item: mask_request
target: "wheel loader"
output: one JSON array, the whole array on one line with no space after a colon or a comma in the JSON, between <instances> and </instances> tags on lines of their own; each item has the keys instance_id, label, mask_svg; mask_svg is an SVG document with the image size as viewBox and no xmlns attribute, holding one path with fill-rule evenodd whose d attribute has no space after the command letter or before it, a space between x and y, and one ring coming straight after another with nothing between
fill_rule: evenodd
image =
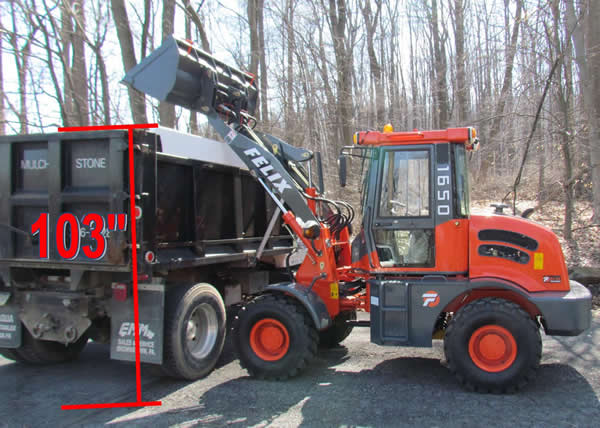
<instances>
[{"instance_id":1,"label":"wheel loader","mask_svg":"<svg viewBox=\"0 0 600 428\"><path fill-rule=\"evenodd\" d=\"M389 125L382 131L357 131L352 145L343 148L339 164L341 185L345 183L347 159L355 158L361 167L362 222L354 238L351 229L355 211L349 204L325 197L319 155L308 150L294 147L275 137L257 130L254 115L258 94L256 76L226 65L187 41L172 37L125 75L125 83L155 98L202 113L243 162L276 203L283 221L307 250L303 263L286 281L270 284L246 301L238 316L234 337L241 363L253 377L280 380L300 374L317 352L318 345L334 346L346 338L354 326L369 326L371 342L379 345L430 347L434 339L443 339L448 368L467 389L485 392L509 392L520 388L534 377L542 352L541 330L547 335L576 336L589 328L591 320L591 294L583 285L570 280L559 241L551 230L528 219L501 214L471 215L469 205L468 153L479 146L475 128L468 127L426 131L395 132ZM370 322L356 320L359 310L370 314Z\"/></svg>"}]
</instances>

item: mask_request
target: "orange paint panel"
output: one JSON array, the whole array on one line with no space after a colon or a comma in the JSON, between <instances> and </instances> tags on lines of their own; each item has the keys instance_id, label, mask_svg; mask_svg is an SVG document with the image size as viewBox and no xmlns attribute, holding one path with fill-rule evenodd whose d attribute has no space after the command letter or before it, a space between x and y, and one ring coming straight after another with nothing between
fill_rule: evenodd
<instances>
[{"instance_id":1,"label":"orange paint panel","mask_svg":"<svg viewBox=\"0 0 600 428\"><path fill-rule=\"evenodd\" d=\"M374 131L366 131L358 133L358 145L396 145L400 143L413 144L417 144L425 142L466 142L469 138L469 128L449 128L444 130L422 131L400 132L394 132L386 133Z\"/></svg>"},{"instance_id":2,"label":"orange paint panel","mask_svg":"<svg viewBox=\"0 0 600 428\"><path fill-rule=\"evenodd\" d=\"M466 272L468 269L468 252L469 222L466 218L458 220L452 220L444 223L436 227L435 232L435 237L436 247L435 251L436 259L436 270L444 272Z\"/></svg>"},{"instance_id":3,"label":"orange paint panel","mask_svg":"<svg viewBox=\"0 0 600 428\"><path fill-rule=\"evenodd\" d=\"M519 285L529 292L554 291L566 291L570 289L567 269L560 244L555 234L549 229L543 226L522 218L502 215L478 216L471 216L469 236L470 245L469 258L469 275L470 279L487 277L494 278L503 278ZM494 241L481 241L478 236L479 232L486 229L507 230L525 235L537 241L539 245L534 251L525 249L510 243ZM529 261L525 264L499 257L481 256L478 251L480 245L495 245L493 244L514 248L525 253L529 256ZM543 266L540 270L540 256L535 257L535 253L543 255Z\"/></svg>"}]
</instances>

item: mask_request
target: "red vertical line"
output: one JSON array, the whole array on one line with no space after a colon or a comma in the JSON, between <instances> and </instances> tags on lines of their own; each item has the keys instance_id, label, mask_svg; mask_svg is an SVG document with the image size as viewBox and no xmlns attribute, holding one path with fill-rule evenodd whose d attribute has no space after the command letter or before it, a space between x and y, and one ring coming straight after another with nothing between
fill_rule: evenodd
<instances>
[{"instance_id":1,"label":"red vertical line","mask_svg":"<svg viewBox=\"0 0 600 428\"><path fill-rule=\"evenodd\" d=\"M133 291L134 309L135 349L136 381L137 402L142 402L141 384L140 349L139 322L138 280L137 265L137 250L136 227L135 204L134 160L133 145L133 129L129 126L128 133L129 174L130 211L131 225L131 240L132 250L131 254L132 260Z\"/></svg>"}]
</instances>

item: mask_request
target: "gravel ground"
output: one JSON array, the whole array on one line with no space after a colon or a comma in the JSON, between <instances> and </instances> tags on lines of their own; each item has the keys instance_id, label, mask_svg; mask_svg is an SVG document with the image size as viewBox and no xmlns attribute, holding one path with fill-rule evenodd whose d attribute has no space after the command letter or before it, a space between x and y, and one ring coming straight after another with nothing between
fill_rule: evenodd
<instances>
[{"instance_id":1,"label":"gravel ground","mask_svg":"<svg viewBox=\"0 0 600 428\"><path fill-rule=\"evenodd\" d=\"M528 426L551 427L596 426L600 418L600 351L596 344L600 343L600 310L595 310L592 329L577 338L544 338L543 360L536 381L520 392L512 395L484 395L463 391L440 361L443 356L441 340L431 349L381 347L369 343L369 329L357 328L340 348L321 351L312 366L300 377L284 382L257 381L250 378L235 359L229 343L216 371L205 379L193 383L175 382L142 373L143 400L162 400L163 406L150 408L61 411L60 404L135 401L135 377L133 364L108 361L108 347L90 343L77 363L43 368L20 366L0 357L0 375L2 390L0 405L0 426L98 426L107 424L118 427L205 426L420 426Z\"/></svg>"}]
</instances>

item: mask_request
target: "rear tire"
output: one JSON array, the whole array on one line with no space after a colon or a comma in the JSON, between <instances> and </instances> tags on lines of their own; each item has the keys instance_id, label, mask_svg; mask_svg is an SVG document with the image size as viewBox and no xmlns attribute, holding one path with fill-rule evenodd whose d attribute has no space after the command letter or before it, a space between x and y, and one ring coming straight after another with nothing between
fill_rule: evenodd
<instances>
[{"instance_id":1,"label":"rear tire","mask_svg":"<svg viewBox=\"0 0 600 428\"><path fill-rule=\"evenodd\" d=\"M16 349L12 348L0 348L0 355L7 359L18 362L23 362L21 358L17 355Z\"/></svg>"},{"instance_id":2,"label":"rear tire","mask_svg":"<svg viewBox=\"0 0 600 428\"><path fill-rule=\"evenodd\" d=\"M333 321L331 326L327 329L319 332L319 345L324 348L332 348L338 345L349 336L353 329L353 326L347 324L346 321L351 320L357 320L356 311L345 311L337 315Z\"/></svg>"},{"instance_id":3,"label":"rear tire","mask_svg":"<svg viewBox=\"0 0 600 428\"><path fill-rule=\"evenodd\" d=\"M180 286L168 291L166 297L164 343L164 347L162 371L168 376L190 380L196 380L209 374L215 366L221 353L224 344L226 332L226 315L224 302L218 291L211 284L202 283L191 286Z\"/></svg>"},{"instance_id":4,"label":"rear tire","mask_svg":"<svg viewBox=\"0 0 600 428\"><path fill-rule=\"evenodd\" d=\"M35 339L24 326L23 330L22 343L21 347L10 350L14 360L23 363L35 365L44 365L62 363L72 361L78 358L88 341L88 337L85 332L76 342L67 345L57 342Z\"/></svg>"},{"instance_id":5,"label":"rear tire","mask_svg":"<svg viewBox=\"0 0 600 428\"><path fill-rule=\"evenodd\" d=\"M235 328L236 332L235 342L242 367L246 368L250 375L262 379L270 379L281 380L298 375L312 360L316 355L318 343L318 335L313 322L304 307L292 298L283 295L267 294L256 298L242 309L239 313Z\"/></svg>"},{"instance_id":6,"label":"rear tire","mask_svg":"<svg viewBox=\"0 0 600 428\"><path fill-rule=\"evenodd\" d=\"M457 312L450 322L446 331L444 341L444 349L449 369L467 389L473 391L498 393L513 392L521 388L534 378L541 359L542 344L538 324L519 305L503 299L495 298L485 298L471 302Z\"/></svg>"}]
</instances>

